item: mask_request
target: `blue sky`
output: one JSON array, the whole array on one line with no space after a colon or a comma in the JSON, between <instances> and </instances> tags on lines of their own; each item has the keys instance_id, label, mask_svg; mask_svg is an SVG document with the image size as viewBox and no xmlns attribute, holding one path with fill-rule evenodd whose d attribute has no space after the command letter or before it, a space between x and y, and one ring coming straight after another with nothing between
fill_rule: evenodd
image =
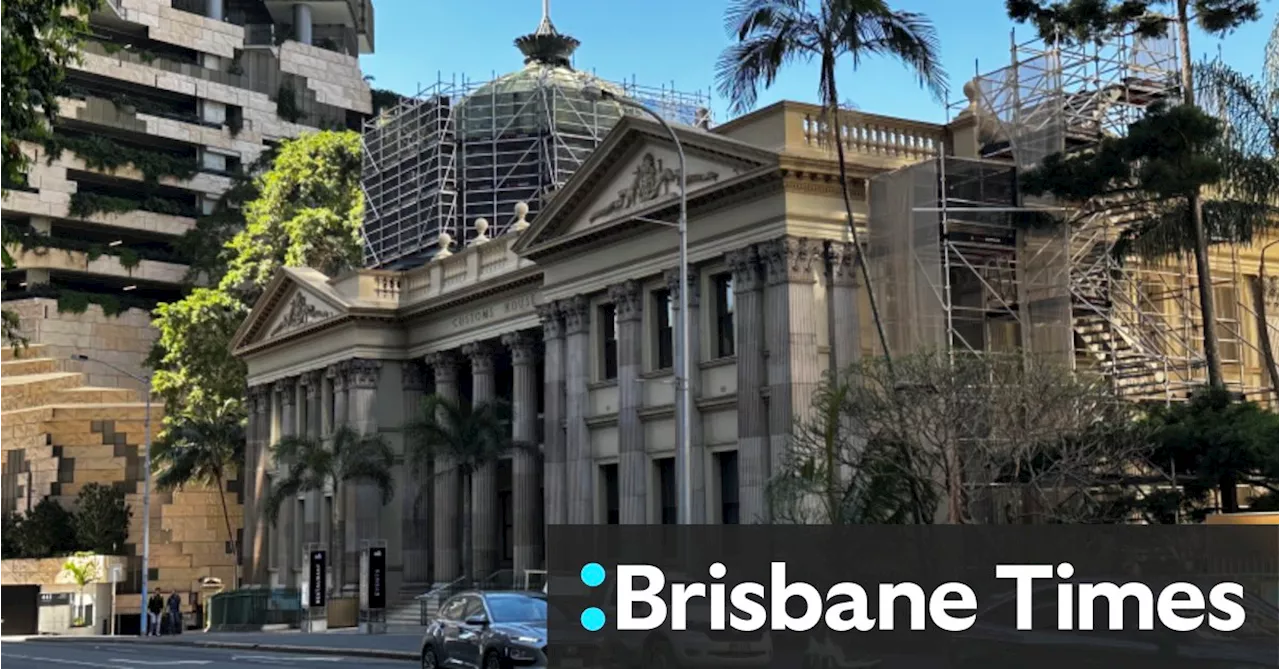
<instances>
[{"instance_id":1,"label":"blue sky","mask_svg":"<svg viewBox=\"0 0 1280 669\"><path fill-rule=\"evenodd\" d=\"M551 0L551 16L558 30L581 40L574 65L610 80L632 80L648 86L675 86L678 90L714 92L714 64L722 48L730 42L722 23L727 0ZM519 68L523 61L511 40L536 28L541 14L541 0L376 0L376 54L361 57L365 73L374 76L374 86L408 94L436 81L438 76L484 80ZM959 89L975 72L975 60L983 73L1009 64L1010 30L1016 28L1005 13L1003 0L895 0L894 8L928 14L938 29L943 64L951 80L951 100L964 99ZM840 95L863 111L934 122L946 120L947 108L920 89L902 66L888 59L865 61L856 73L845 63L839 76ZM1265 44L1276 19L1275 3L1267 2L1263 21L1244 27L1223 41L1201 34L1192 35L1193 55L1217 54L1219 47L1226 62L1249 73L1260 72ZM815 101L817 76L815 67L798 64L788 67L771 89L762 92L757 107L783 99ZM713 97L713 110L719 123L730 118L726 101ZM1029 27L1016 27L1019 43L1034 36Z\"/></svg>"}]
</instances>

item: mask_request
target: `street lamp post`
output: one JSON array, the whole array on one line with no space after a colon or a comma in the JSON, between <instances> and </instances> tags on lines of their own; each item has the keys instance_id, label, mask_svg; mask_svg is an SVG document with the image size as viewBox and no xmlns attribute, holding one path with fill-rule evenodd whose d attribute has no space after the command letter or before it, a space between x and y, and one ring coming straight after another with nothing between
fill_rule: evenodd
<instances>
[{"instance_id":1,"label":"street lamp post","mask_svg":"<svg viewBox=\"0 0 1280 669\"><path fill-rule=\"evenodd\" d=\"M144 438L143 491L143 532L141 594L140 614L142 636L146 636L149 628L149 617L147 607L149 591L150 516L150 483L152 463L151 457L152 451L151 406L152 379L150 373L145 377L124 370L110 363L81 354L73 354L71 360L83 362L96 362L145 384Z\"/></svg>"},{"instance_id":2,"label":"street lamp post","mask_svg":"<svg viewBox=\"0 0 1280 669\"><path fill-rule=\"evenodd\" d=\"M679 337L676 348L677 375L675 379L677 400L676 441L676 471L679 484L677 505L680 524L692 524L692 484L690 436L690 362L688 352L690 347L689 304L689 277L687 221L686 159L680 140L672 127L660 115L638 102L619 96L594 84L587 84L582 90L584 97L592 101L606 100L635 109L651 117L663 127L672 141L678 156L679 178L679 217L676 226L679 237L679 269L680 279L678 316L679 320ZM661 221L650 221L658 223L669 224Z\"/></svg>"}]
</instances>

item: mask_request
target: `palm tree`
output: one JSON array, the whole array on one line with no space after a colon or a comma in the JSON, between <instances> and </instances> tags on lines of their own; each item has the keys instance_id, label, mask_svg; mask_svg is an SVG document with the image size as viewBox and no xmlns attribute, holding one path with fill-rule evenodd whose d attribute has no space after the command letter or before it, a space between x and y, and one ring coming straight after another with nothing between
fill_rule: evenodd
<instances>
[{"instance_id":1,"label":"palm tree","mask_svg":"<svg viewBox=\"0 0 1280 669\"><path fill-rule=\"evenodd\" d=\"M243 462L246 436L244 407L238 400L228 399L204 416L180 415L169 421L164 433L155 443L153 453L153 465L158 473L155 479L157 489L164 491L179 489L193 483L214 487L218 492L228 538L235 561L236 583L238 587L240 572L240 555L226 500L226 483Z\"/></svg>"},{"instance_id":2,"label":"palm tree","mask_svg":"<svg viewBox=\"0 0 1280 669\"><path fill-rule=\"evenodd\" d=\"M367 483L375 485L381 494L382 504L387 505L394 496L394 481L392 477L394 454L384 438L376 434L362 434L344 424L327 440L322 441L300 436L283 437L273 448L273 455L286 471L285 475L271 487L264 500L263 513L274 525L281 509L287 501L302 493L332 491L333 496L329 548L333 565L333 591L340 591L343 568L344 494L348 483Z\"/></svg>"},{"instance_id":3,"label":"palm tree","mask_svg":"<svg viewBox=\"0 0 1280 669\"><path fill-rule=\"evenodd\" d=\"M77 599L75 613L75 624L80 627L87 623L83 620L84 610L83 594L86 587L98 579L100 575L97 566L96 557L90 552L77 552L65 561L62 569L70 578L77 588Z\"/></svg>"},{"instance_id":4,"label":"palm tree","mask_svg":"<svg viewBox=\"0 0 1280 669\"><path fill-rule=\"evenodd\" d=\"M417 474L429 472L432 461L449 462L461 477L458 508L464 510L462 524L463 569L465 582L474 582L472 547L471 488L473 474L496 461L513 447L529 448L512 440L510 427L511 411L507 403L498 399L482 402L472 406L434 393L424 398L421 417L408 427L411 464Z\"/></svg>"},{"instance_id":5,"label":"palm tree","mask_svg":"<svg viewBox=\"0 0 1280 669\"><path fill-rule=\"evenodd\" d=\"M827 120L828 140L836 146L841 187L848 224L870 300L873 319L886 360L891 356L861 243L854 223L841 128L842 107L837 89L836 70L839 59L849 56L855 69L869 56L888 56L900 60L915 71L920 83L941 100L944 96L946 77L938 61L938 42L934 28L924 15L892 10L884 0L817 0L817 12L810 9L806 0L735 0L726 13L726 24L738 42L724 49L717 64L718 91L730 100L733 112L742 113L755 106L759 86L771 87L783 66L796 61L811 62L817 58L820 65L819 98Z\"/></svg>"}]
</instances>

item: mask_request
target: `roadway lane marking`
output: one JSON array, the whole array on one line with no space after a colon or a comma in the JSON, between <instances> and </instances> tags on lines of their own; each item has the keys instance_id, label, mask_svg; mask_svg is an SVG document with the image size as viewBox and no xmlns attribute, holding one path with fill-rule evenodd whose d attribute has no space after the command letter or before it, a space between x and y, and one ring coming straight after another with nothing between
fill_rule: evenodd
<instances>
[{"instance_id":1,"label":"roadway lane marking","mask_svg":"<svg viewBox=\"0 0 1280 669\"><path fill-rule=\"evenodd\" d=\"M231 661L246 660L260 662L265 661L271 663L287 664L295 662L338 662L347 661L348 658L337 656L293 657L277 655L236 655L231 657Z\"/></svg>"},{"instance_id":2,"label":"roadway lane marking","mask_svg":"<svg viewBox=\"0 0 1280 669\"><path fill-rule=\"evenodd\" d=\"M8 657L17 659L36 660L41 662L45 662L78 666L93 667L108 669L119 669L118 665L103 664L84 661L64 659L32 656L5 652L7 653L0 653L0 657Z\"/></svg>"},{"instance_id":3,"label":"roadway lane marking","mask_svg":"<svg viewBox=\"0 0 1280 669\"><path fill-rule=\"evenodd\" d=\"M211 660L157 660L153 661L149 660L129 659L124 659L114 658L109 660L110 662L134 665L157 666L194 665L204 665L211 664Z\"/></svg>"}]
</instances>

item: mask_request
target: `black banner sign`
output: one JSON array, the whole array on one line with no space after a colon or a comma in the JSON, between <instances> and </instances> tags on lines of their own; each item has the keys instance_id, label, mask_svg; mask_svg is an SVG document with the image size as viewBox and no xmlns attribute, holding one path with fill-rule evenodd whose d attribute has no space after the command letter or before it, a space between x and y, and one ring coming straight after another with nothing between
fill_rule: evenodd
<instances>
[{"instance_id":1,"label":"black banner sign","mask_svg":"<svg viewBox=\"0 0 1280 669\"><path fill-rule=\"evenodd\" d=\"M386 591L385 587L386 565L386 549L382 547L374 547L369 549L368 569L368 601L367 605L369 609L386 609Z\"/></svg>"},{"instance_id":2,"label":"black banner sign","mask_svg":"<svg viewBox=\"0 0 1280 669\"><path fill-rule=\"evenodd\" d=\"M313 550L310 554L309 594L308 603L310 607L324 607L326 603L325 599L326 593L326 552L322 550Z\"/></svg>"}]
</instances>

